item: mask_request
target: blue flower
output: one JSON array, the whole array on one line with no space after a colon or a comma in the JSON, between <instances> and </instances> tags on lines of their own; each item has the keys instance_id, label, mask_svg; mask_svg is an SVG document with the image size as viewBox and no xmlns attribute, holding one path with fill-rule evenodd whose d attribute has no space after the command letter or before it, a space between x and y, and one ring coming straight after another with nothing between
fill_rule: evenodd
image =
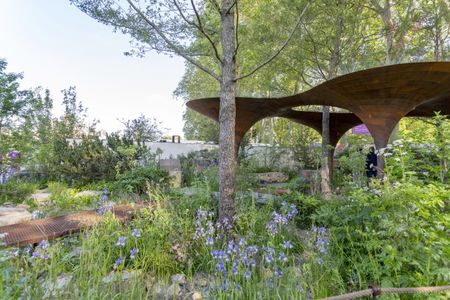
<instances>
[{"instance_id":1,"label":"blue flower","mask_svg":"<svg viewBox=\"0 0 450 300\"><path fill-rule=\"evenodd\" d=\"M108 195L109 193L109 191L106 187L104 190L103 188L102 194L104 195Z\"/></svg>"},{"instance_id":2,"label":"blue flower","mask_svg":"<svg viewBox=\"0 0 450 300\"><path fill-rule=\"evenodd\" d=\"M251 276L251 272L247 269L244 273L244 277L248 280L250 280Z\"/></svg>"},{"instance_id":3,"label":"blue flower","mask_svg":"<svg viewBox=\"0 0 450 300\"><path fill-rule=\"evenodd\" d=\"M123 262L124 258L125 257L120 256L122 257L119 257L119 258L115 260L113 267L114 270L116 270L119 265Z\"/></svg>"},{"instance_id":4,"label":"blue flower","mask_svg":"<svg viewBox=\"0 0 450 300\"><path fill-rule=\"evenodd\" d=\"M105 205L107 206L100 207L97 211L98 214L101 215L105 214L108 211L112 209L112 205Z\"/></svg>"},{"instance_id":5,"label":"blue flower","mask_svg":"<svg viewBox=\"0 0 450 300\"><path fill-rule=\"evenodd\" d=\"M293 246L290 240L286 241L285 241L283 245L283 248L286 249L292 249L293 247Z\"/></svg>"},{"instance_id":6,"label":"blue flower","mask_svg":"<svg viewBox=\"0 0 450 300\"><path fill-rule=\"evenodd\" d=\"M216 270L218 272L223 272L225 271L225 267L223 261L221 260L220 259L217 265Z\"/></svg>"},{"instance_id":7,"label":"blue flower","mask_svg":"<svg viewBox=\"0 0 450 300\"><path fill-rule=\"evenodd\" d=\"M239 261L235 260L234 259L232 267L232 271L233 275L236 275L237 273L238 262Z\"/></svg>"},{"instance_id":8,"label":"blue flower","mask_svg":"<svg viewBox=\"0 0 450 300\"><path fill-rule=\"evenodd\" d=\"M281 269L277 268L275 271L275 274L279 277L281 277L283 273Z\"/></svg>"},{"instance_id":9,"label":"blue flower","mask_svg":"<svg viewBox=\"0 0 450 300\"><path fill-rule=\"evenodd\" d=\"M320 265L324 264L323 263L323 261L320 257L317 259L317 263Z\"/></svg>"},{"instance_id":10,"label":"blue flower","mask_svg":"<svg viewBox=\"0 0 450 300\"><path fill-rule=\"evenodd\" d=\"M273 289L274 287L274 285L272 279L269 279L267 282L268 286Z\"/></svg>"},{"instance_id":11,"label":"blue flower","mask_svg":"<svg viewBox=\"0 0 450 300\"><path fill-rule=\"evenodd\" d=\"M46 240L42 240L37 247L44 250L48 250L48 241Z\"/></svg>"},{"instance_id":12,"label":"blue flower","mask_svg":"<svg viewBox=\"0 0 450 300\"><path fill-rule=\"evenodd\" d=\"M108 198L108 196L104 194L100 196L100 200L102 201L106 201Z\"/></svg>"},{"instance_id":13,"label":"blue flower","mask_svg":"<svg viewBox=\"0 0 450 300\"><path fill-rule=\"evenodd\" d=\"M206 238L206 245L208 246L212 246L214 242L213 238L209 236L207 237Z\"/></svg>"},{"instance_id":14,"label":"blue flower","mask_svg":"<svg viewBox=\"0 0 450 300\"><path fill-rule=\"evenodd\" d=\"M47 260L49 258L49 254L44 254L42 258L45 260Z\"/></svg>"},{"instance_id":15,"label":"blue flower","mask_svg":"<svg viewBox=\"0 0 450 300\"><path fill-rule=\"evenodd\" d=\"M41 252L37 251L36 251L32 253L32 256L35 257L40 257L41 256Z\"/></svg>"},{"instance_id":16,"label":"blue flower","mask_svg":"<svg viewBox=\"0 0 450 300\"><path fill-rule=\"evenodd\" d=\"M136 238L137 238L141 237L141 233L139 229L136 228L133 230L131 235Z\"/></svg>"},{"instance_id":17,"label":"blue flower","mask_svg":"<svg viewBox=\"0 0 450 300\"><path fill-rule=\"evenodd\" d=\"M134 249L130 250L130 259L134 260L136 255L139 251L137 248L132 248Z\"/></svg>"},{"instance_id":18,"label":"blue flower","mask_svg":"<svg viewBox=\"0 0 450 300\"><path fill-rule=\"evenodd\" d=\"M280 252L279 256L279 260L283 262L287 262L288 260L288 259L283 252Z\"/></svg>"},{"instance_id":19,"label":"blue flower","mask_svg":"<svg viewBox=\"0 0 450 300\"><path fill-rule=\"evenodd\" d=\"M120 237L119 236L118 241L115 245L117 247L121 246L124 247L125 245L126 237Z\"/></svg>"},{"instance_id":20,"label":"blue flower","mask_svg":"<svg viewBox=\"0 0 450 300\"><path fill-rule=\"evenodd\" d=\"M305 292L304 291L304 290L301 284L297 284L296 287L297 290L301 293Z\"/></svg>"}]
</instances>

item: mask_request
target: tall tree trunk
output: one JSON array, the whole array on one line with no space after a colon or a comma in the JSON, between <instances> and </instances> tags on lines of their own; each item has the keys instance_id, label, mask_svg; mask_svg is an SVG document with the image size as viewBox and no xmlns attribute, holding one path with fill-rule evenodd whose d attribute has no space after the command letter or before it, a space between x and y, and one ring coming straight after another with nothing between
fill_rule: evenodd
<instances>
[{"instance_id":1,"label":"tall tree trunk","mask_svg":"<svg viewBox=\"0 0 450 300\"><path fill-rule=\"evenodd\" d=\"M231 221L234 215L234 203L236 188L236 178L235 171L236 167L235 144L235 129L236 107L235 99L236 85L235 79L236 73L235 48L235 23L234 15L235 11L234 6L234 0L223 0L221 10L222 27L221 30L222 56L222 74L220 86L220 106L219 119L220 123L219 138L220 149L219 152L219 171L220 193L220 199L219 218L222 220L227 219Z\"/></svg>"},{"instance_id":2,"label":"tall tree trunk","mask_svg":"<svg viewBox=\"0 0 450 300\"><path fill-rule=\"evenodd\" d=\"M330 144L330 131L329 126L330 110L330 106L323 106L322 123L322 157L321 162L322 166L321 171L321 194L326 199L331 196L332 185L331 184L332 176L333 161L334 149L330 148L335 146ZM328 80L334 78L337 74L339 63L342 30L344 25L344 21L341 15L337 18L336 32L328 73ZM337 3L341 5L342 1Z\"/></svg>"},{"instance_id":3,"label":"tall tree trunk","mask_svg":"<svg viewBox=\"0 0 450 300\"><path fill-rule=\"evenodd\" d=\"M385 0L385 4L382 11L380 13L383 23L385 27L386 55L386 64L391 64L393 61L394 40L395 34L394 21L393 23L392 16L391 5L390 0Z\"/></svg>"},{"instance_id":4,"label":"tall tree trunk","mask_svg":"<svg viewBox=\"0 0 450 300\"><path fill-rule=\"evenodd\" d=\"M274 134L275 136L274 127L274 119L273 117L269 119L269 143L272 147L274 144Z\"/></svg>"},{"instance_id":5,"label":"tall tree trunk","mask_svg":"<svg viewBox=\"0 0 450 300\"><path fill-rule=\"evenodd\" d=\"M435 61L439 61L440 59L440 55L441 45L440 47L441 36L440 29L439 25L436 25L436 30L434 38L434 59Z\"/></svg>"},{"instance_id":6,"label":"tall tree trunk","mask_svg":"<svg viewBox=\"0 0 450 300\"><path fill-rule=\"evenodd\" d=\"M259 124L258 139L258 143L264 143L264 137L265 127L265 123L267 119L264 119L260 121Z\"/></svg>"},{"instance_id":7,"label":"tall tree trunk","mask_svg":"<svg viewBox=\"0 0 450 300\"><path fill-rule=\"evenodd\" d=\"M326 199L331 196L331 185L330 172L329 149L329 145L330 141L329 134L329 126L330 106L323 106L322 125L322 149L321 172L321 192L322 196Z\"/></svg>"}]
</instances>

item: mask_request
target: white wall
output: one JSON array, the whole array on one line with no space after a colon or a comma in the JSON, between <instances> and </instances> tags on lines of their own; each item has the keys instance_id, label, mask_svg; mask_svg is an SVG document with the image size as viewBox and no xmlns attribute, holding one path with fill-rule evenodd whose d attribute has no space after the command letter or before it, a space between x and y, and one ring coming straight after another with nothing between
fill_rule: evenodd
<instances>
[{"instance_id":1,"label":"white wall","mask_svg":"<svg viewBox=\"0 0 450 300\"><path fill-rule=\"evenodd\" d=\"M177 158L178 155L187 154L190 152L204 150L209 150L218 149L218 145L213 144L199 143L183 143L161 142L149 142L144 144L149 147L152 152L156 152L158 148L163 152L156 158L161 159L166 159Z\"/></svg>"}]
</instances>

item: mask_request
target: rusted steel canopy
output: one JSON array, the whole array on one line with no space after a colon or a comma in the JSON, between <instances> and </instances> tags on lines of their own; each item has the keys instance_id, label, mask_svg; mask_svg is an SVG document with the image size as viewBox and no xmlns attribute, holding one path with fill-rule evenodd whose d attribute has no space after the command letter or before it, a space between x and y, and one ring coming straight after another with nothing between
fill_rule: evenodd
<instances>
[{"instance_id":1,"label":"rusted steel canopy","mask_svg":"<svg viewBox=\"0 0 450 300\"><path fill-rule=\"evenodd\" d=\"M445 115L450 115L450 62L425 62L393 65L375 68L344 75L325 82L305 92L291 96L276 98L252 98L236 97L236 124L235 135L237 148L244 135L257 121L269 117L285 117L313 128L321 133L321 113L295 111L290 108L306 105L323 105L339 107L349 110L350 114L330 113L330 122L331 142L335 144L345 131L362 122L367 126L373 137L377 148L385 147L392 131L402 117L410 116L433 117L436 110ZM188 101L188 107L217 121L219 116L219 98L206 98Z\"/></svg>"}]
</instances>

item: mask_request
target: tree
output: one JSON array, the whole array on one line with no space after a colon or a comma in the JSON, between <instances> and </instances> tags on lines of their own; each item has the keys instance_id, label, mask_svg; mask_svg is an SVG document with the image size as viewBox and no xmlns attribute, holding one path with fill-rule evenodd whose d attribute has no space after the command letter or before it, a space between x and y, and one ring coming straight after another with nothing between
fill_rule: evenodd
<instances>
[{"instance_id":1,"label":"tree","mask_svg":"<svg viewBox=\"0 0 450 300\"><path fill-rule=\"evenodd\" d=\"M241 21L239 10L240 0L222 0L220 4L217 0L202 1L154 0L149 2L141 1L137 3L132 0L127 0L128 8L122 8L121 3L111 0L70 0L73 4L92 17L103 23L111 26L132 37L134 49L131 53L142 55L151 50L180 56L219 82L220 87L219 136L220 151L219 156L220 208L218 217L230 219L234 216L234 203L236 183L235 167L236 159L234 134L235 130L236 106L235 102L237 81L249 77L272 61L285 49L297 30L309 4L303 5L285 18L294 16L290 30L281 30L279 35L284 36L283 32L288 32L285 40L275 47L267 57L254 66L244 70L238 67L237 60L241 40L239 26ZM199 57L206 57L211 64L202 63ZM201 38L202 43L196 44L191 43L196 38Z\"/></svg>"},{"instance_id":2,"label":"tree","mask_svg":"<svg viewBox=\"0 0 450 300\"><path fill-rule=\"evenodd\" d=\"M0 134L5 134L5 130L9 129L10 130L15 126L17 126L22 120L32 97L32 92L28 90L19 90L19 80L23 78L22 74L14 73L6 73L7 61L3 59L0 59Z\"/></svg>"},{"instance_id":3,"label":"tree","mask_svg":"<svg viewBox=\"0 0 450 300\"><path fill-rule=\"evenodd\" d=\"M138 118L130 120L125 121L121 121L125 128L123 132L125 138L130 139L136 142L139 147L143 146L145 142L157 141L161 137L162 133L161 129L159 127L161 124L154 119L147 118L143 115L140 115Z\"/></svg>"},{"instance_id":4,"label":"tree","mask_svg":"<svg viewBox=\"0 0 450 300\"><path fill-rule=\"evenodd\" d=\"M396 63L400 62L405 55L406 44L405 39L406 36L414 18L416 1L412 0L399 1L394 4L392 0L370 0L370 8L377 13L382 21L384 27L383 31L384 33L386 57L386 64Z\"/></svg>"},{"instance_id":5,"label":"tree","mask_svg":"<svg viewBox=\"0 0 450 300\"><path fill-rule=\"evenodd\" d=\"M447 59L450 55L449 38L450 40L450 1L446 0L422 0L420 3L420 8L422 13L418 20L414 24L413 31L417 32L422 28L424 33L423 38L427 46L431 46L433 54L433 60L438 61ZM431 44L430 41L430 36L431 38Z\"/></svg>"}]
</instances>

